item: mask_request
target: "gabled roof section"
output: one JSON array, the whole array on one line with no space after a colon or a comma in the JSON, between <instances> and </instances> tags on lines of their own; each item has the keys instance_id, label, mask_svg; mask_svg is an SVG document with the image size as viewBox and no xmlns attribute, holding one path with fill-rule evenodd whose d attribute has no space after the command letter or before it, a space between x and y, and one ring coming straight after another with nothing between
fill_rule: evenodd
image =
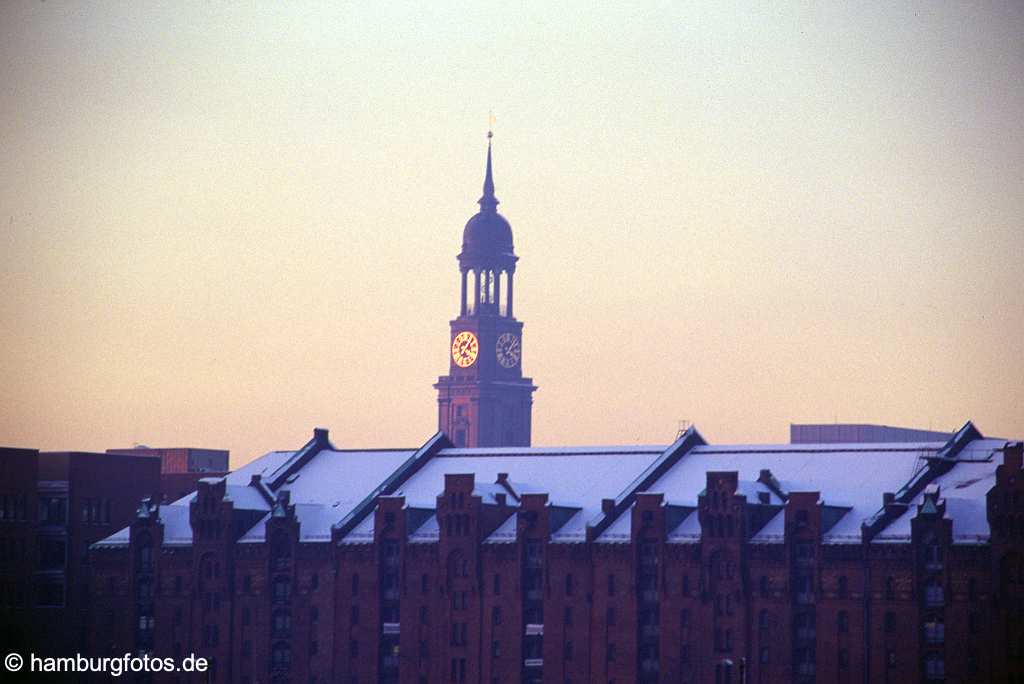
<instances>
[{"instance_id":1,"label":"gabled roof section","mask_svg":"<svg viewBox=\"0 0 1024 684\"><path fill-rule=\"evenodd\" d=\"M489 544L503 543L507 544L516 542L517 536L517 527L518 511L513 511L483 542Z\"/></svg>"},{"instance_id":2,"label":"gabled roof section","mask_svg":"<svg viewBox=\"0 0 1024 684\"><path fill-rule=\"evenodd\" d=\"M636 503L630 505L626 511L607 526L600 536L595 539L596 543L609 544L621 544L630 543L632 539L632 512ZM670 538L673 532L692 514L697 510L694 506L664 503L665 513L665 523L666 539Z\"/></svg>"},{"instance_id":3,"label":"gabled roof section","mask_svg":"<svg viewBox=\"0 0 1024 684\"><path fill-rule=\"evenodd\" d=\"M933 491L940 495L945 504L944 517L952 520L952 540L954 544L983 544L990 540L991 533L987 510L987 494L996 483L996 471L1005 458L1005 440L982 439L973 441L958 453L956 466L932 480L920 493L907 503L894 510L887 524L870 540L874 543L910 543L912 531L912 520L923 512L930 513L930 507L938 508L937 498L928 496Z\"/></svg>"},{"instance_id":4,"label":"gabled roof section","mask_svg":"<svg viewBox=\"0 0 1024 684\"><path fill-rule=\"evenodd\" d=\"M985 438L969 419L953 437L938 450L933 457L926 458L926 465L918 470L900 489L895 495L889 505L884 506L861 524L862 536L865 541L869 541L906 511L907 505L933 481L951 470L957 464L957 458L971 442Z\"/></svg>"},{"instance_id":5,"label":"gabled roof section","mask_svg":"<svg viewBox=\"0 0 1024 684\"><path fill-rule=\"evenodd\" d=\"M696 446L706 445L706 442L693 425L673 443L662 454L615 498L609 507L587 523L587 540L594 540L617 518L632 505L638 492L645 491L687 453Z\"/></svg>"},{"instance_id":6,"label":"gabled roof section","mask_svg":"<svg viewBox=\"0 0 1024 684\"><path fill-rule=\"evenodd\" d=\"M339 544L346 545L373 544L375 537L375 515L370 514L366 516L353 527L344 537L339 540ZM406 505L403 510L406 520L406 528L409 532L410 539L425 523L434 518L436 526L435 510Z\"/></svg>"},{"instance_id":7,"label":"gabled roof section","mask_svg":"<svg viewBox=\"0 0 1024 684\"><path fill-rule=\"evenodd\" d=\"M378 496L394 494L398 488L441 450L452 446L445 434L439 431L432 437L347 514L343 519L333 526L334 531L339 539L349 532L373 511Z\"/></svg>"},{"instance_id":8,"label":"gabled roof section","mask_svg":"<svg viewBox=\"0 0 1024 684\"><path fill-rule=\"evenodd\" d=\"M409 536L409 543L435 543L439 541L440 535L440 527L436 515L432 515L418 528ZM511 516L513 522L515 519L515 515Z\"/></svg>"},{"instance_id":9,"label":"gabled roof section","mask_svg":"<svg viewBox=\"0 0 1024 684\"><path fill-rule=\"evenodd\" d=\"M315 428L312 439L277 469L266 478L268 486L274 491L283 485L289 477L298 471L318 453L325 449L335 449L328 438L328 430L324 428Z\"/></svg>"}]
</instances>

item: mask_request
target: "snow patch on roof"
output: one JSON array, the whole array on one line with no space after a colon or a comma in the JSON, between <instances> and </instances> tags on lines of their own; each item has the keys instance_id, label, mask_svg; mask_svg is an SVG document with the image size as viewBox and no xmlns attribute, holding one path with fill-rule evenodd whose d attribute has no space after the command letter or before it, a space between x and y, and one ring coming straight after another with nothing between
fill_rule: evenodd
<instances>
[{"instance_id":1,"label":"snow patch on roof","mask_svg":"<svg viewBox=\"0 0 1024 684\"><path fill-rule=\"evenodd\" d=\"M121 529L109 536L92 544L91 546L100 548L109 547L127 546L130 542L130 528L126 527Z\"/></svg>"},{"instance_id":2,"label":"snow patch on roof","mask_svg":"<svg viewBox=\"0 0 1024 684\"><path fill-rule=\"evenodd\" d=\"M706 485L708 471L738 471L740 481L756 482L761 469L770 469L785 491L819 491L823 500L829 503L841 502L853 509L822 537L824 543L860 542L860 522L879 509L882 491L897 491L921 465L923 457L933 456L941 443L900 443L895 444L771 445L713 445L697 446L649 488L675 500L693 502ZM758 487L748 487L748 502L757 500ZM677 530L687 526L688 534L693 532L689 517Z\"/></svg>"},{"instance_id":3,"label":"snow patch on roof","mask_svg":"<svg viewBox=\"0 0 1024 684\"><path fill-rule=\"evenodd\" d=\"M997 442L998 446L971 444L971 460L965 462L958 457L958 462L950 471L935 479L929 487L938 486L940 499L944 499L946 503L945 517L953 521L953 543L971 544L988 542L991 532L987 516L987 504L986 495L996 482L995 470L1003 461L1003 453L997 450L1006 442ZM911 502L907 510L872 540L879 543L908 542L911 538L911 520L918 515L918 506L923 502L925 492L921 492ZM977 440L977 442L991 442L991 440Z\"/></svg>"},{"instance_id":4,"label":"snow patch on roof","mask_svg":"<svg viewBox=\"0 0 1024 684\"><path fill-rule=\"evenodd\" d=\"M271 451L249 462L226 476L227 484L242 485L248 485L253 475L257 474L265 478L278 469L284 463L296 453L295 451Z\"/></svg>"},{"instance_id":5,"label":"snow patch on roof","mask_svg":"<svg viewBox=\"0 0 1024 684\"><path fill-rule=\"evenodd\" d=\"M750 539L751 543L759 544L780 543L784 543L785 519L785 510L780 510L777 514L770 519L759 532Z\"/></svg>"},{"instance_id":6,"label":"snow patch on roof","mask_svg":"<svg viewBox=\"0 0 1024 684\"><path fill-rule=\"evenodd\" d=\"M522 490L548 493L551 505L580 507L582 512L575 515L552 536L552 542L585 540L586 522L600 512L601 498L613 496L646 469L663 452L656 447L623 447L535 448L509 447L490 449L444 449L401 486L400 490L409 505L434 509L437 496L444 491L444 475L472 473L483 491L489 491L489 485L497 481L498 473L508 473L509 480Z\"/></svg>"},{"instance_id":7,"label":"snow patch on roof","mask_svg":"<svg viewBox=\"0 0 1024 684\"><path fill-rule=\"evenodd\" d=\"M698 511L694 510L687 516L682 521L675 529L669 532L667 541L671 543L691 543L700 541L701 537L701 529Z\"/></svg>"},{"instance_id":8,"label":"snow patch on roof","mask_svg":"<svg viewBox=\"0 0 1024 684\"><path fill-rule=\"evenodd\" d=\"M299 541L304 542L325 542L331 540L331 527L336 520L337 512L335 508L329 505L300 503L295 505L295 516L299 523ZM272 517L269 513L263 517L238 540L242 543L261 543L266 541L266 523Z\"/></svg>"},{"instance_id":9,"label":"snow patch on roof","mask_svg":"<svg viewBox=\"0 0 1024 684\"><path fill-rule=\"evenodd\" d=\"M485 541L485 543L515 543L517 535L517 513L513 512Z\"/></svg>"},{"instance_id":10,"label":"snow patch on roof","mask_svg":"<svg viewBox=\"0 0 1024 684\"><path fill-rule=\"evenodd\" d=\"M340 543L347 544L369 544L374 541L375 523L375 513L371 512L342 539Z\"/></svg>"},{"instance_id":11,"label":"snow patch on roof","mask_svg":"<svg viewBox=\"0 0 1024 684\"><path fill-rule=\"evenodd\" d=\"M629 543L631 539L632 521L632 512L635 507L634 503L622 513L615 521L611 523L597 539L597 543Z\"/></svg>"},{"instance_id":12,"label":"snow patch on roof","mask_svg":"<svg viewBox=\"0 0 1024 684\"><path fill-rule=\"evenodd\" d=\"M171 546L191 545L192 541L192 530L190 522L190 513L188 505L170 505L159 507L159 518L164 527L163 546Z\"/></svg>"},{"instance_id":13,"label":"snow patch on roof","mask_svg":"<svg viewBox=\"0 0 1024 684\"><path fill-rule=\"evenodd\" d=\"M436 514L428 518L421 526L410 535L409 539L409 543L438 543L440 536L440 527Z\"/></svg>"}]
</instances>

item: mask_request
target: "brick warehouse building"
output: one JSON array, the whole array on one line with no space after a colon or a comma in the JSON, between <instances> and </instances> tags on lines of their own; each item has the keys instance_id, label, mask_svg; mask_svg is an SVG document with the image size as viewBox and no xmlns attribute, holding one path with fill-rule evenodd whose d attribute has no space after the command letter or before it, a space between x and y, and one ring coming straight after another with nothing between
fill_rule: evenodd
<instances>
[{"instance_id":1,"label":"brick warehouse building","mask_svg":"<svg viewBox=\"0 0 1024 684\"><path fill-rule=\"evenodd\" d=\"M489 149L484 194L462 237L460 314L451 323L450 371L437 382L439 432L417 449L349 450L335 448L322 428L299 450L270 452L225 477L202 479L196 493L167 505L143 501L131 525L92 547L94 640L101 654L144 653L174 657L195 653L213 659L213 671L180 681L325 683L656 682L1024 682L1024 524L1024 484L1021 443L986 438L969 422L945 441L710 446L693 427L668 446L530 448L533 382L521 374L522 326L512 315L514 256L509 223L497 213Z\"/></svg>"},{"instance_id":2,"label":"brick warehouse building","mask_svg":"<svg viewBox=\"0 0 1024 684\"><path fill-rule=\"evenodd\" d=\"M10 651L57 656L91 649L90 613L93 608L87 553L90 545L111 535L132 521L142 497L175 500L194 491L202 473L176 472L177 468L219 466L221 471L205 475L226 475L228 452L204 449L153 449L111 450L105 453L74 451L56 452L0 447L0 638ZM165 454L197 455L190 463L169 461Z\"/></svg>"},{"instance_id":3,"label":"brick warehouse building","mask_svg":"<svg viewBox=\"0 0 1024 684\"><path fill-rule=\"evenodd\" d=\"M161 487L159 459L148 457L82 452L42 452L32 449L0 448L0 637L11 652L63 655L91 647L88 615L92 605L86 553L90 544L109 536L132 521L140 498L159 494Z\"/></svg>"}]
</instances>

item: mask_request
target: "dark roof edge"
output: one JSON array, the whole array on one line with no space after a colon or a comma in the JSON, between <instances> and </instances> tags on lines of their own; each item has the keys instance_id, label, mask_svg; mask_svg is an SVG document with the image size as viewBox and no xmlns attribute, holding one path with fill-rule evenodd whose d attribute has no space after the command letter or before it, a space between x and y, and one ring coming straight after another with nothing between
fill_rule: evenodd
<instances>
[{"instance_id":1,"label":"dark roof edge","mask_svg":"<svg viewBox=\"0 0 1024 684\"><path fill-rule=\"evenodd\" d=\"M695 447L707 444L694 425L690 427L679 438L664 451L662 455L621 492L615 499L610 511L603 511L587 523L586 533L588 540L594 540L634 502L637 492L645 490L673 466L687 453Z\"/></svg>"},{"instance_id":2,"label":"dark roof edge","mask_svg":"<svg viewBox=\"0 0 1024 684\"><path fill-rule=\"evenodd\" d=\"M333 450L334 448L329 439L327 428L314 428L313 438L276 470L268 479L268 485L271 490L275 490L281 486L289 476L301 469L318 453L326 449Z\"/></svg>"},{"instance_id":3,"label":"dark roof edge","mask_svg":"<svg viewBox=\"0 0 1024 684\"><path fill-rule=\"evenodd\" d=\"M926 466L913 475L900 489L895 495L891 504L883 507L861 525L863 542L868 542L904 512L911 501L933 481L953 468L956 463L956 457L971 441L985 438L969 419L946 443L936 454L934 458L927 459Z\"/></svg>"},{"instance_id":4,"label":"dark roof edge","mask_svg":"<svg viewBox=\"0 0 1024 684\"><path fill-rule=\"evenodd\" d=\"M337 541L347 534L373 511L378 496L392 494L440 450L451 447L451 443L443 432L439 431L433 436L357 505L340 521L332 526L332 531Z\"/></svg>"}]
</instances>

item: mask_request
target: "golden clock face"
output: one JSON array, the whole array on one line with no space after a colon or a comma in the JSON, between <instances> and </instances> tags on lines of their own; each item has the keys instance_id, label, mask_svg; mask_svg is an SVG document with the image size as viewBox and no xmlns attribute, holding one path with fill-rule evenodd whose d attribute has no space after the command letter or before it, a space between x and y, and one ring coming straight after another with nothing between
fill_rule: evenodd
<instances>
[{"instance_id":1,"label":"golden clock face","mask_svg":"<svg viewBox=\"0 0 1024 684\"><path fill-rule=\"evenodd\" d=\"M498 337L496 345L496 354L498 362L505 368L513 368L519 363L521 355L521 350L519 338L514 333L505 333Z\"/></svg>"},{"instance_id":2,"label":"golden clock face","mask_svg":"<svg viewBox=\"0 0 1024 684\"><path fill-rule=\"evenodd\" d=\"M452 357L455 364L462 368L466 368L472 365L478 356L479 348L477 337L471 331L464 331L457 334L454 339L452 345Z\"/></svg>"}]
</instances>

